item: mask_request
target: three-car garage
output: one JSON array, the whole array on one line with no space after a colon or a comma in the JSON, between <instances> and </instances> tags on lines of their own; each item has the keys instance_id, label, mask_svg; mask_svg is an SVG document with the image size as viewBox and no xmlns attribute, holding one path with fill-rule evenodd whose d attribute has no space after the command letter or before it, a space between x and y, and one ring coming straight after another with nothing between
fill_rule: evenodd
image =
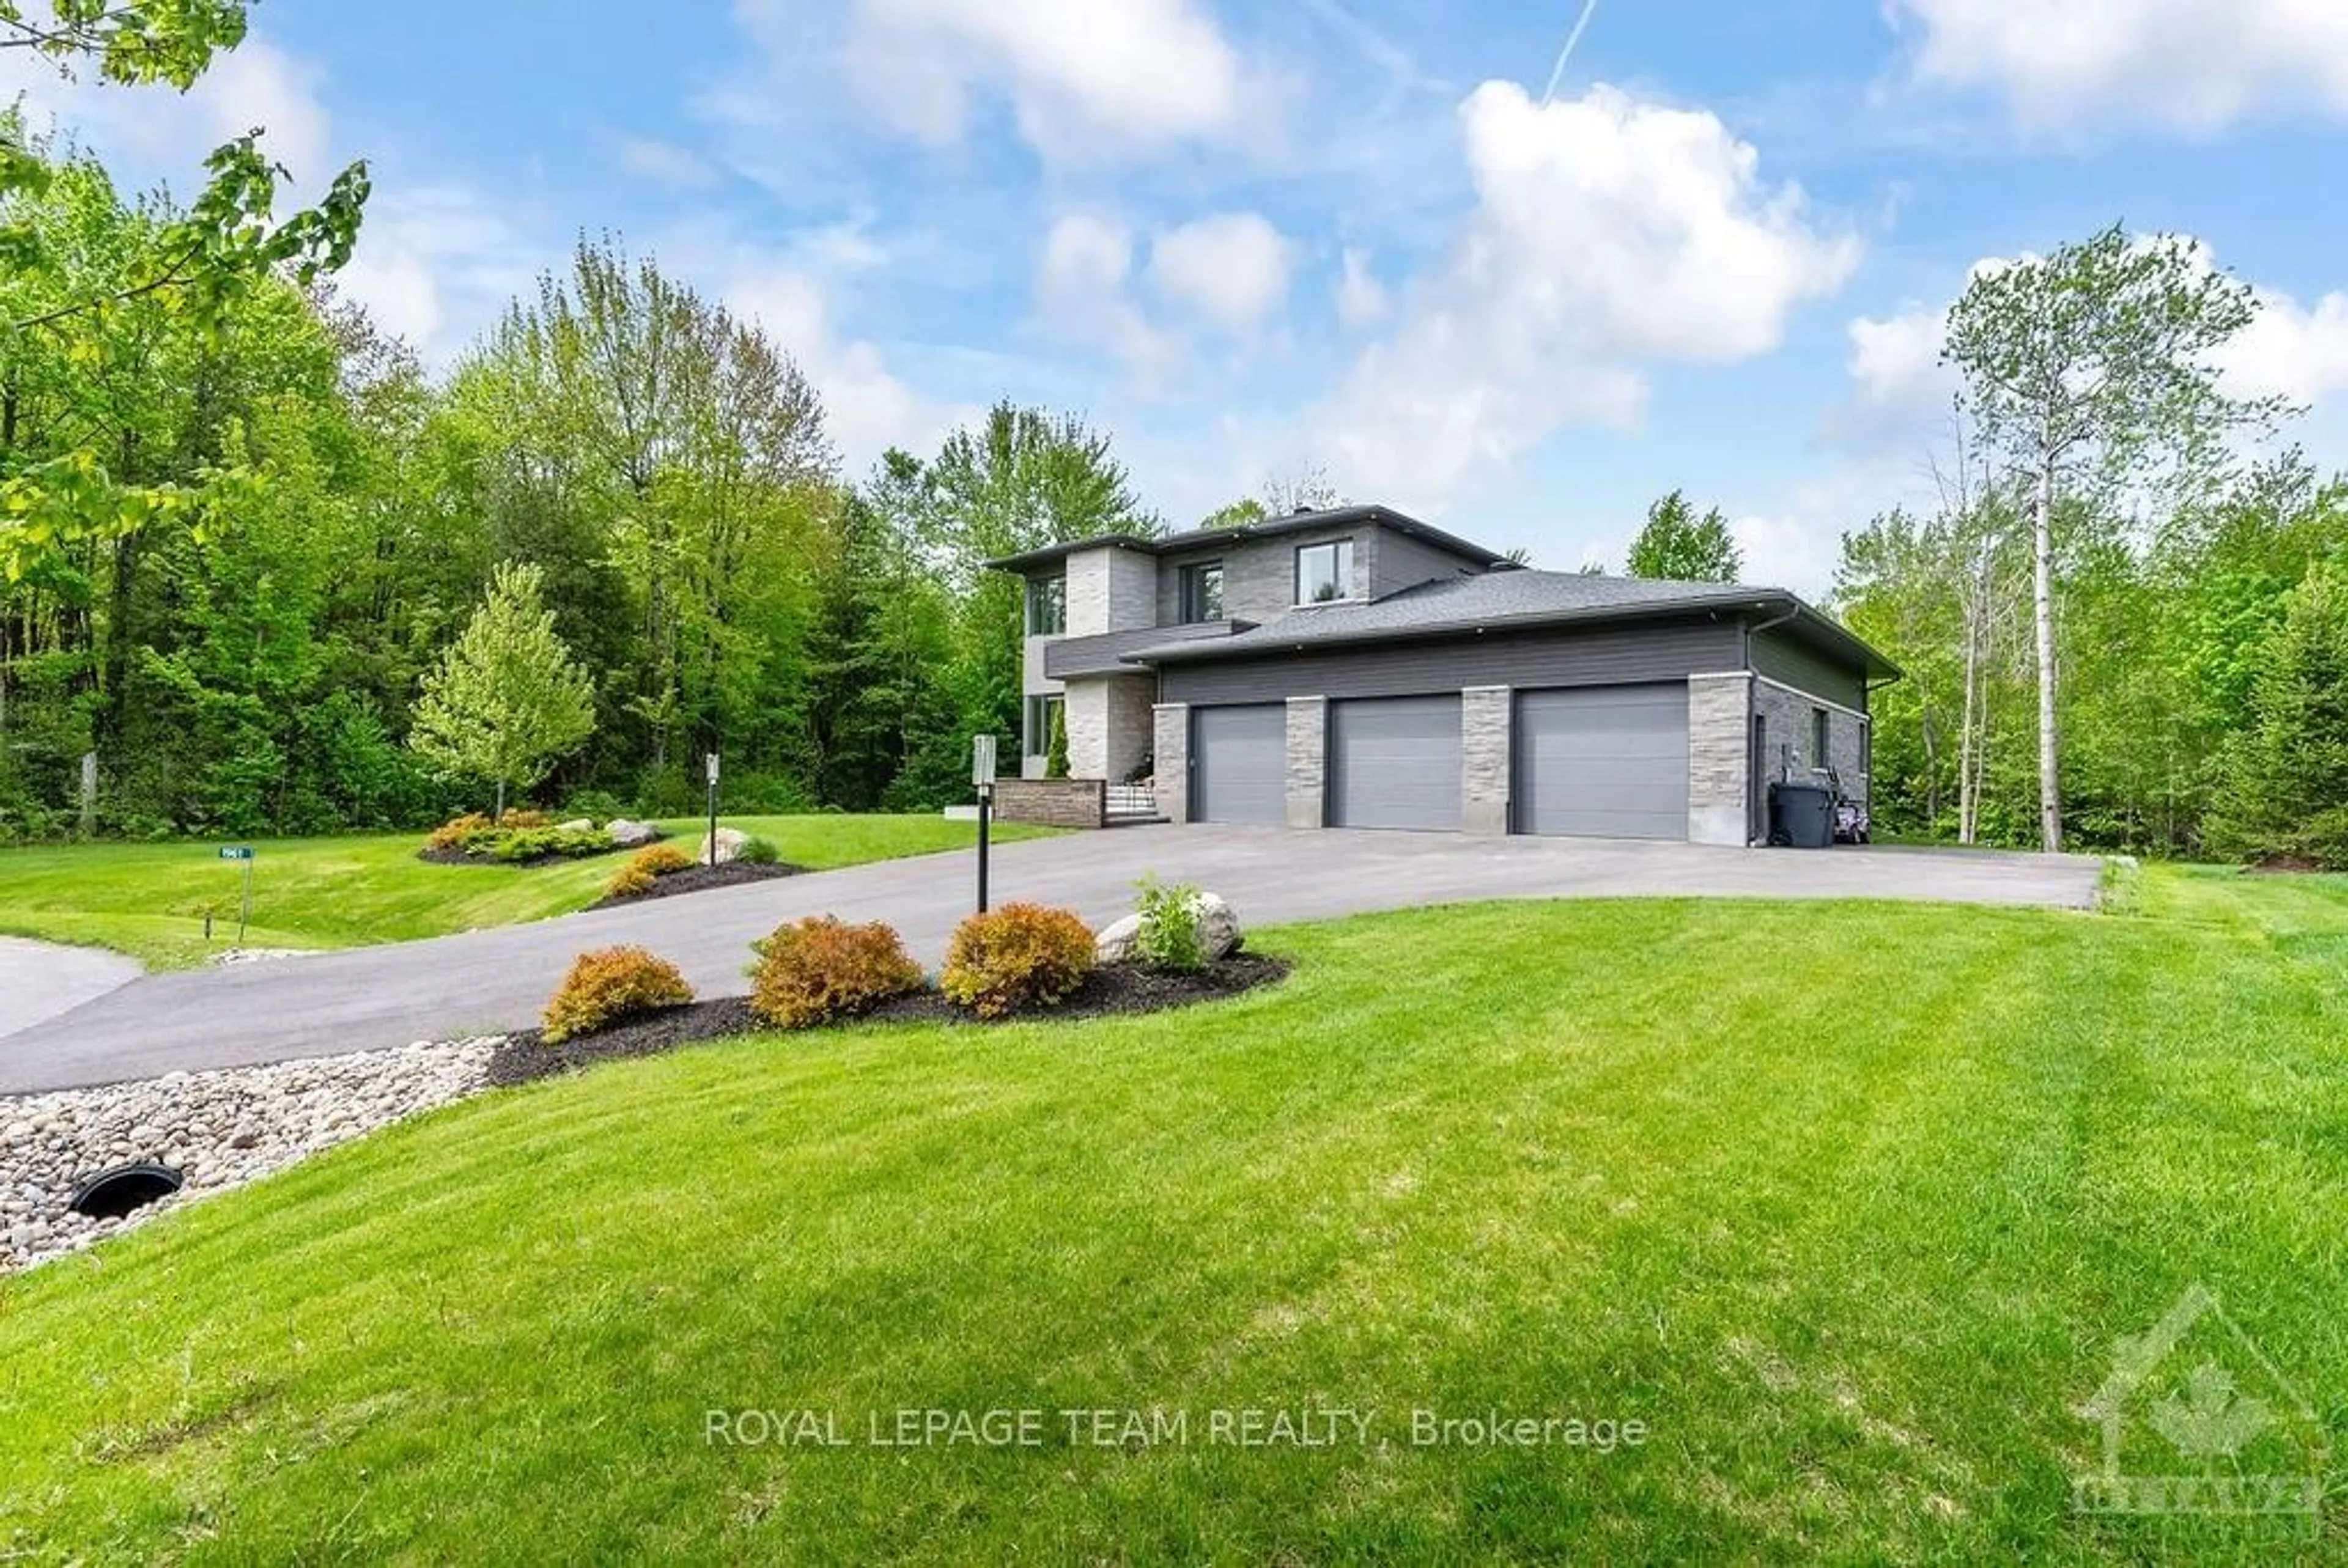
<instances>
[{"instance_id":1,"label":"three-car garage","mask_svg":"<svg viewBox=\"0 0 2348 1568\"><path fill-rule=\"evenodd\" d=\"M1276 825L1288 822L1290 724L1321 724L1320 821L1329 826L1457 832L1463 826L1463 699L1459 692L1334 699L1291 713L1284 703L1209 704L1190 710L1190 818L1197 821ZM1523 834L1685 840L1688 835L1688 693L1684 681L1532 690L1512 693L1507 741L1509 830Z\"/></svg>"}]
</instances>

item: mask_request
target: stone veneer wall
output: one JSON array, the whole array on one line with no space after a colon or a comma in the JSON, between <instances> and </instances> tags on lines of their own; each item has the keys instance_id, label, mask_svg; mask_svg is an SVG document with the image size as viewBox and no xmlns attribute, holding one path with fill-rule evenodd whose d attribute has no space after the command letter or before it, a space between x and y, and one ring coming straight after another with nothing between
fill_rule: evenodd
<instances>
[{"instance_id":1,"label":"stone veneer wall","mask_svg":"<svg viewBox=\"0 0 2348 1568\"><path fill-rule=\"evenodd\" d=\"M1462 690L1462 830L1474 835L1504 835L1509 832L1512 782L1513 691L1509 686L1475 686Z\"/></svg>"},{"instance_id":2,"label":"stone veneer wall","mask_svg":"<svg viewBox=\"0 0 2348 1568\"><path fill-rule=\"evenodd\" d=\"M1285 788L1287 825L1292 828L1320 828L1326 824L1326 768L1327 699L1316 695L1287 698L1286 702Z\"/></svg>"},{"instance_id":3,"label":"stone veneer wall","mask_svg":"<svg viewBox=\"0 0 2348 1568\"><path fill-rule=\"evenodd\" d=\"M1004 778L996 780L993 815L1002 821L1076 828L1099 828L1105 824L1105 783L1097 779L1039 780Z\"/></svg>"},{"instance_id":4,"label":"stone veneer wall","mask_svg":"<svg viewBox=\"0 0 2348 1568\"><path fill-rule=\"evenodd\" d=\"M1107 724L1105 780L1113 784L1123 784L1152 756L1154 744L1153 711L1157 682L1153 676L1110 677L1103 682L1107 688L1106 709Z\"/></svg>"},{"instance_id":5,"label":"stone veneer wall","mask_svg":"<svg viewBox=\"0 0 2348 1568\"><path fill-rule=\"evenodd\" d=\"M1065 683L1065 720L1068 743L1068 773L1075 779L1099 780L1107 777L1107 744L1110 726L1108 682L1098 680L1076 680Z\"/></svg>"},{"instance_id":6,"label":"stone veneer wall","mask_svg":"<svg viewBox=\"0 0 2348 1568\"><path fill-rule=\"evenodd\" d=\"M1159 703L1152 707L1155 766L1154 792L1159 814L1174 824L1189 821L1188 795L1189 719L1188 703Z\"/></svg>"},{"instance_id":7,"label":"stone veneer wall","mask_svg":"<svg viewBox=\"0 0 2348 1568\"><path fill-rule=\"evenodd\" d=\"M1691 674L1688 684L1688 836L1692 843L1743 846L1751 841L1750 752L1751 677L1745 671Z\"/></svg>"},{"instance_id":8,"label":"stone veneer wall","mask_svg":"<svg viewBox=\"0 0 2348 1568\"><path fill-rule=\"evenodd\" d=\"M1753 708L1766 719L1767 754L1760 760L1761 788L1781 777L1780 760L1790 755L1790 776L1797 782L1811 782L1811 770L1820 765L1822 760L1812 756L1812 710L1826 707L1828 727L1828 753L1822 763L1838 773L1844 794L1862 802L1868 801L1866 721L1859 715L1766 679L1755 679Z\"/></svg>"}]
</instances>

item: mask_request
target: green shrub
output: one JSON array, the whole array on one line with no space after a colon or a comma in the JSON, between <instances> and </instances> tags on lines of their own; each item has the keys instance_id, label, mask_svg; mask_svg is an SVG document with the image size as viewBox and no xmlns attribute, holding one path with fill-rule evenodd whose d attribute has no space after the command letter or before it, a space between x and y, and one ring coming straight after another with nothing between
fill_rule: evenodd
<instances>
[{"instance_id":1,"label":"green shrub","mask_svg":"<svg viewBox=\"0 0 2348 1568\"><path fill-rule=\"evenodd\" d=\"M447 822L431 831L427 839L427 848L441 850L464 847L474 835L489 832L490 825L486 814L467 813Z\"/></svg>"},{"instance_id":2,"label":"green shrub","mask_svg":"<svg viewBox=\"0 0 2348 1568\"><path fill-rule=\"evenodd\" d=\"M1056 780L1068 778L1070 774L1069 744L1066 720L1065 702L1054 702L1050 705L1047 730L1045 778Z\"/></svg>"},{"instance_id":3,"label":"green shrub","mask_svg":"<svg viewBox=\"0 0 2348 1568\"><path fill-rule=\"evenodd\" d=\"M780 863L781 857L779 848L772 840L753 835L745 841L736 853L736 859L745 863L758 865L776 865Z\"/></svg>"},{"instance_id":4,"label":"green shrub","mask_svg":"<svg viewBox=\"0 0 2348 1568\"><path fill-rule=\"evenodd\" d=\"M1094 964L1095 940L1088 927L1073 912L1026 903L1014 903L965 918L953 935L940 984L947 998L987 1019L1062 1001L1081 985Z\"/></svg>"},{"instance_id":5,"label":"green shrub","mask_svg":"<svg viewBox=\"0 0 2348 1568\"><path fill-rule=\"evenodd\" d=\"M576 960L542 1016L541 1040L551 1045L695 999L691 989L675 966L640 947L618 947L582 953Z\"/></svg>"},{"instance_id":6,"label":"green shrub","mask_svg":"<svg viewBox=\"0 0 2348 1568\"><path fill-rule=\"evenodd\" d=\"M1133 948L1146 962L1162 969L1192 972L1204 968L1206 960L1198 901L1200 891L1194 885L1163 884L1151 873L1139 881L1136 907L1140 922Z\"/></svg>"},{"instance_id":7,"label":"green shrub","mask_svg":"<svg viewBox=\"0 0 2348 1568\"><path fill-rule=\"evenodd\" d=\"M855 1015L884 1000L919 989L923 972L906 952L897 933L885 923L850 925L832 916L816 916L783 926L753 946L759 960L749 970L754 981L750 1008L760 1020L782 1029L798 1029Z\"/></svg>"}]
</instances>

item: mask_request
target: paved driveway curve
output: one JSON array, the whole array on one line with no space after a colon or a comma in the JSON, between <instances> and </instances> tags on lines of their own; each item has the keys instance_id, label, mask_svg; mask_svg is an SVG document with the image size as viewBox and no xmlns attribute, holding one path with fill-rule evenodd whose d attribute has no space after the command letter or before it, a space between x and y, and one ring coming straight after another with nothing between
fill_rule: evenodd
<instances>
[{"instance_id":1,"label":"paved driveway curve","mask_svg":"<svg viewBox=\"0 0 2348 1568\"><path fill-rule=\"evenodd\" d=\"M742 993L749 943L784 920L819 911L895 925L917 956L933 966L973 896L973 852L962 851L903 859L449 937L139 979L70 1010L0 1038L0 1094L144 1078L175 1070L238 1065L528 1026L580 950L618 943L642 943L676 962L703 996ZM1247 926L1481 898L1632 896L1871 897L2085 907L2095 898L2098 863L2084 857L1899 849L1751 850L1657 843L1332 830L1314 833L1201 826L1128 828L999 845L994 856L993 897L1071 907L1097 927L1129 908L1133 882L1147 870L1221 892Z\"/></svg>"}]
</instances>

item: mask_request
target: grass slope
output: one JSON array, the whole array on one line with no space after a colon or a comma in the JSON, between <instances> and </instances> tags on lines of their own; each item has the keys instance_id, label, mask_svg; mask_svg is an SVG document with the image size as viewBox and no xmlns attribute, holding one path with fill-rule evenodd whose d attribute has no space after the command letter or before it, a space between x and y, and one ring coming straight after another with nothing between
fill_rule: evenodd
<instances>
[{"instance_id":1,"label":"grass slope","mask_svg":"<svg viewBox=\"0 0 2348 1568\"><path fill-rule=\"evenodd\" d=\"M522 1548L530 1557L807 1561L1643 1559L2336 1559L2348 1546L2335 1502L2320 1536L2268 1522L2078 1518L2069 1481L2096 1460L2096 1430L2075 1411L2109 1370L2112 1347L2202 1283L2333 1420L2348 1403L2347 1010L2339 992L2348 884L2153 874L2127 917L1903 906L1619 902L1438 908L1273 933L1300 971L1276 989L1159 1018L960 1032L936 1028L736 1041L493 1096L383 1134L0 1288L0 1551L104 1558L462 1558ZM1043 1450L864 1447L868 1414L907 1409L1309 1406L1370 1410L1383 1445L1264 1449L1187 1445L1071 1447L1055 1414ZM1412 1408L1640 1419L1653 1435L1617 1452L1410 1447ZM708 1409L828 1410L853 1447L727 1449L704 1440Z\"/></svg>"},{"instance_id":2,"label":"grass slope","mask_svg":"<svg viewBox=\"0 0 2348 1568\"><path fill-rule=\"evenodd\" d=\"M617 855L532 866L429 865L416 858L421 835L257 841L250 946L327 948L436 936L570 913L593 902L624 858ZM0 934L115 948L158 968L184 968L234 942L241 872L210 844L111 845L0 850ZM775 840L786 860L818 870L975 845L975 825L933 815L819 815L726 818L725 824ZM680 819L662 825L689 849L700 840L704 822ZM1004 842L1049 831L1006 825L994 830ZM201 929L207 909L217 916L209 949Z\"/></svg>"}]
</instances>

